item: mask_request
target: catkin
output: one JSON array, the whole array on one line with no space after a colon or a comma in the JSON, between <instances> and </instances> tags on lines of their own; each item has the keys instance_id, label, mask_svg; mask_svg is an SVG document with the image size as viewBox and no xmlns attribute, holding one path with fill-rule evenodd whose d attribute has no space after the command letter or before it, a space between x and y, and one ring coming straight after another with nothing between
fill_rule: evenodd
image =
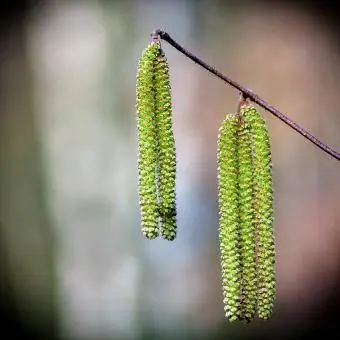
<instances>
[{"instance_id":1,"label":"catkin","mask_svg":"<svg viewBox=\"0 0 340 340\"><path fill-rule=\"evenodd\" d=\"M217 162L218 168L219 239L221 260L223 301L225 305L225 314L229 321L243 320L251 321L257 313L259 318L267 319L271 316L276 292L275 269L275 244L273 226L273 187L270 143L266 122L253 106L247 103L240 106L239 113L227 115L219 129ZM138 182L142 232L149 239L156 238L160 232L163 238L170 241L175 240L177 231L175 182L176 178L176 151L173 131L171 89L168 63L158 41L152 41L144 51L139 61L137 77L137 105L138 155Z\"/></svg>"},{"instance_id":2,"label":"catkin","mask_svg":"<svg viewBox=\"0 0 340 340\"><path fill-rule=\"evenodd\" d=\"M266 122L263 118L253 106L249 105L241 107L241 113L249 122L251 127L252 137L253 170L254 182L254 198L253 203L256 238L257 275L258 285L258 291L257 295L258 299L257 313L260 318L264 319L268 319L272 312L276 292L275 269L275 250L273 224L273 194L272 171L270 143Z\"/></svg>"},{"instance_id":3,"label":"catkin","mask_svg":"<svg viewBox=\"0 0 340 340\"><path fill-rule=\"evenodd\" d=\"M242 274L242 305L243 317L248 321L254 318L256 312L257 294L257 287L255 261L254 217L253 212L253 175L252 156L251 133L251 126L246 118L241 116L238 131L238 176L239 204L239 217L241 240L241 252Z\"/></svg>"},{"instance_id":4,"label":"catkin","mask_svg":"<svg viewBox=\"0 0 340 340\"><path fill-rule=\"evenodd\" d=\"M172 114L171 88L168 62L164 54L160 54L157 59L155 70L155 106L157 118L157 129L159 156L159 190L160 206L161 228L161 234L163 238L170 241L175 239L177 230L176 221L175 179L176 175L176 167L175 144L173 131Z\"/></svg>"},{"instance_id":5,"label":"catkin","mask_svg":"<svg viewBox=\"0 0 340 340\"><path fill-rule=\"evenodd\" d=\"M275 252L273 226L273 190L270 147L268 131L264 120L254 107L248 104L241 106L239 114L228 115L223 122L219 131L218 144L218 181L219 203L219 232L222 273L222 282L226 315L230 321L239 320L251 321L257 313L259 318L268 319L272 312L275 295Z\"/></svg>"},{"instance_id":6,"label":"catkin","mask_svg":"<svg viewBox=\"0 0 340 340\"><path fill-rule=\"evenodd\" d=\"M137 77L137 115L138 137L138 155L139 191L142 232L149 239L157 238L160 229L163 238L167 240L175 240L177 228L176 219L175 182L176 172L175 142L172 127L172 111L170 79L168 62L161 50L159 42L153 41L144 51L139 61Z\"/></svg>"},{"instance_id":7,"label":"catkin","mask_svg":"<svg viewBox=\"0 0 340 340\"><path fill-rule=\"evenodd\" d=\"M155 102L154 79L155 62L159 53L159 47L157 43L151 43L144 51L139 61L138 67L136 92L137 98L137 119L138 141L138 173L139 201L141 212L141 220L142 232L147 238L152 239L158 237L158 221L159 213L157 189L157 165L158 157L157 142L156 119Z\"/></svg>"},{"instance_id":8,"label":"catkin","mask_svg":"<svg viewBox=\"0 0 340 340\"><path fill-rule=\"evenodd\" d=\"M242 319L241 299L241 285L242 281L241 270L241 259L239 229L238 188L238 161L237 157L238 141L237 135L238 125L238 119L237 115L231 114L226 117L219 130L218 141L218 153L217 157L218 165L218 181L219 221L219 236L222 276L222 284L226 316L230 321L234 321Z\"/></svg>"}]
</instances>

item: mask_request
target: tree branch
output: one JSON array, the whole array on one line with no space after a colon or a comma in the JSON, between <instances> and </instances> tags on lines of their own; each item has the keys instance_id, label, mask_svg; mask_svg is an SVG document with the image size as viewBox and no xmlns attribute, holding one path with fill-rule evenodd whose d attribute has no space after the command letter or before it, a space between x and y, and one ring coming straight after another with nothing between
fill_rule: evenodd
<instances>
[{"instance_id":1,"label":"tree branch","mask_svg":"<svg viewBox=\"0 0 340 340\"><path fill-rule=\"evenodd\" d=\"M201 66L208 71L241 92L243 97L246 99L247 98L260 106L271 113L292 128L297 132L310 141L319 148L331 156L340 161L340 154L333 149L328 145L319 140L313 135L304 129L280 111L266 102L265 100L261 99L258 95L234 81L227 76L224 75L216 69L205 62L184 48L174 40L170 36L168 33L160 29L157 29L151 33L153 39L158 37L167 42L176 49L190 59Z\"/></svg>"}]
</instances>

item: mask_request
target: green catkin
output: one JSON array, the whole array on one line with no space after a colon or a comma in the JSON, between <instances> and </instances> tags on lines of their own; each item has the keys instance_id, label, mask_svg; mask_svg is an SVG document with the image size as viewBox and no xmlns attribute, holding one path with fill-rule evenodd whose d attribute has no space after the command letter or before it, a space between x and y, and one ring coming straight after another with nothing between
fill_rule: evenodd
<instances>
[{"instance_id":1,"label":"green catkin","mask_svg":"<svg viewBox=\"0 0 340 340\"><path fill-rule=\"evenodd\" d=\"M157 131L158 139L159 161L159 189L160 205L161 227L161 234L164 239L171 241L175 239L177 230L176 217L176 206L175 187L176 167L175 144L173 131L172 112L171 88L168 62L164 54L160 54L157 59L155 70L155 99L157 118Z\"/></svg>"},{"instance_id":2,"label":"green catkin","mask_svg":"<svg viewBox=\"0 0 340 340\"><path fill-rule=\"evenodd\" d=\"M241 235L241 250L242 272L242 306L243 316L248 322L254 318L256 312L257 298L257 286L255 260L255 247L254 230L253 207L253 178L252 155L251 134L250 125L247 119L241 116L238 131L238 176L239 198L239 216Z\"/></svg>"},{"instance_id":3,"label":"green catkin","mask_svg":"<svg viewBox=\"0 0 340 340\"><path fill-rule=\"evenodd\" d=\"M233 114L227 116L223 122L219 130L218 141L218 152L217 156L218 166L218 190L219 212L219 236L222 276L223 301L225 305L225 310L226 316L230 322L243 319L241 305L241 258L239 232L238 186L238 161L237 157L238 141L237 135L238 123L238 116Z\"/></svg>"},{"instance_id":4,"label":"green catkin","mask_svg":"<svg viewBox=\"0 0 340 340\"><path fill-rule=\"evenodd\" d=\"M257 273L258 285L258 302L257 311L259 318L268 319L272 313L273 305L276 292L275 269L275 248L273 224L273 194L272 171L270 143L266 122L253 106L249 105L241 107L241 112L244 117L249 120L252 130L254 190L254 201L253 201L256 238Z\"/></svg>"},{"instance_id":5,"label":"green catkin","mask_svg":"<svg viewBox=\"0 0 340 340\"><path fill-rule=\"evenodd\" d=\"M136 88L137 92L137 119L138 141L138 171L139 201L141 212L141 220L142 232L146 238L152 239L158 237L158 221L159 213L158 208L157 185L157 177L156 173L157 167L157 139L155 109L154 78L155 61L156 63L159 52L159 45L155 43L151 43L144 51L139 61L137 77L137 84Z\"/></svg>"},{"instance_id":6,"label":"green catkin","mask_svg":"<svg viewBox=\"0 0 340 340\"><path fill-rule=\"evenodd\" d=\"M219 216L219 236L222 276L223 301L225 306L225 314L229 321L244 320L250 321L257 314L259 318L267 319L271 316L276 292L275 269L275 248L273 224L273 190L270 142L266 122L251 104L243 104L238 114L227 115L219 130L218 141L218 194ZM139 200L141 211L141 223L143 235L150 239L156 238L160 231L163 238L171 241L175 239L177 231L175 186L176 166L175 144L172 126L172 114L171 91L168 63L161 49L158 41L152 41L144 51L139 61L137 77L137 118L138 140L138 170Z\"/></svg>"}]
</instances>

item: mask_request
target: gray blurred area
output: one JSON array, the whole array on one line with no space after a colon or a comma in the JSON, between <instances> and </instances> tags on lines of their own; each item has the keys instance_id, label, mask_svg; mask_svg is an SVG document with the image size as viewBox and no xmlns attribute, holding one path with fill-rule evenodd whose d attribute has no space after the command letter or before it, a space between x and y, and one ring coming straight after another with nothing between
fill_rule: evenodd
<instances>
[{"instance_id":1,"label":"gray blurred area","mask_svg":"<svg viewBox=\"0 0 340 340\"><path fill-rule=\"evenodd\" d=\"M135 86L138 59L148 43L150 32L155 28L163 28L178 42L238 82L251 89L336 150L340 152L340 111L338 97L340 90L340 50L338 29L314 7L290 5L284 2L234 1L106 1L102 0L32 2L30 6L14 8L2 22L0 42L0 287L3 327L8 327L10 334L47 339L246 339L299 338L335 332L340 308L340 164L265 111L261 110L268 123L272 143L275 198L275 229L277 256L277 297L273 317L267 322L255 321L250 324L230 324L224 317L219 266L216 147L218 129L226 114L236 110L239 93L186 58L165 42L163 48L169 60L173 97L174 130L177 150L178 172L177 182L178 236L174 242L143 239L140 229L140 213L138 203Z\"/></svg>"}]
</instances>

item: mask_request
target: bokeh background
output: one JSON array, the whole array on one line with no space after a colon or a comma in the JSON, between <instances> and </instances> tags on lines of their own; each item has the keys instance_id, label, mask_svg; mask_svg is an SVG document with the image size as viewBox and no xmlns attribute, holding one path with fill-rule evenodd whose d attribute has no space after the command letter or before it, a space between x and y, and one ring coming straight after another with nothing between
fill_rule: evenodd
<instances>
[{"instance_id":1,"label":"bokeh background","mask_svg":"<svg viewBox=\"0 0 340 340\"><path fill-rule=\"evenodd\" d=\"M336 10L328 3L251 1L161 1L47 0L43 1L1 1L0 58L0 258L1 329L9 338L78 339L207 339L299 338L340 333L337 325L340 314L340 163L315 147L276 118L261 110L268 122L273 152L275 203L275 229L277 256L277 297L273 317L267 322L256 321L250 324L229 324L224 317L221 292L217 226L218 222L216 156L217 131L226 114L235 111L239 94L163 42L163 47L170 63L173 94L174 127L178 164L177 196L179 233L174 243L161 240L148 241L141 236L137 184L137 152L135 98L135 79L138 58L148 43L150 31L161 27L188 49L261 96L336 150L340 151L340 49Z\"/></svg>"}]
</instances>

